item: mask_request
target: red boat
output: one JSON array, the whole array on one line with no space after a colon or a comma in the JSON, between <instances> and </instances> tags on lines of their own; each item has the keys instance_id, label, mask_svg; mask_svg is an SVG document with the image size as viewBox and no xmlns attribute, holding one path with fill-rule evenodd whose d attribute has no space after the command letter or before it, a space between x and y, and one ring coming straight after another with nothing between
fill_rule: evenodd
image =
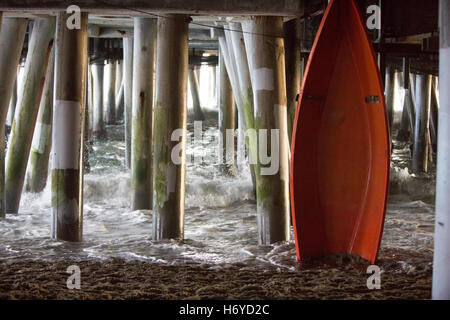
<instances>
[{"instance_id":1,"label":"red boat","mask_svg":"<svg viewBox=\"0 0 450 320\"><path fill-rule=\"evenodd\" d=\"M374 53L358 8L354 0L331 0L324 15L306 68L297 111L293 135L291 166L291 198L297 254L300 260L331 254L343 253L356 254L373 263L376 258L382 236L388 191L390 155L389 129L381 80Z\"/></svg>"}]
</instances>

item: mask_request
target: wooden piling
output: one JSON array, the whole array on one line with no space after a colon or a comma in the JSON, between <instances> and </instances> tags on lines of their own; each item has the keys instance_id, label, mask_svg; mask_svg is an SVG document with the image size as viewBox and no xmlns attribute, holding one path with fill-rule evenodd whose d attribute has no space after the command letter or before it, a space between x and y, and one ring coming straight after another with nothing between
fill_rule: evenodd
<instances>
[{"instance_id":1,"label":"wooden piling","mask_svg":"<svg viewBox=\"0 0 450 320\"><path fill-rule=\"evenodd\" d=\"M402 115L401 126L397 138L400 141L408 142L410 138L414 136L415 124L415 110L412 96L410 88L405 88L404 104L403 109Z\"/></svg>"},{"instance_id":2,"label":"wooden piling","mask_svg":"<svg viewBox=\"0 0 450 320\"><path fill-rule=\"evenodd\" d=\"M116 70L115 91L115 109L116 121L123 121L124 119L124 101L123 88L124 84L123 79L123 60L117 60L116 65Z\"/></svg>"},{"instance_id":3,"label":"wooden piling","mask_svg":"<svg viewBox=\"0 0 450 320\"><path fill-rule=\"evenodd\" d=\"M419 74L416 77L416 115L415 122L414 143L412 163L412 170L415 172L428 172L429 150L429 140L428 136L429 132L430 107L431 91L431 75Z\"/></svg>"},{"instance_id":4,"label":"wooden piling","mask_svg":"<svg viewBox=\"0 0 450 320\"><path fill-rule=\"evenodd\" d=\"M90 155L93 151L92 121L92 77L89 64L87 64L86 69L85 96L84 100L85 104L84 113L84 125L83 144L84 142L83 151L83 165L84 173L88 173L91 171L90 160Z\"/></svg>"},{"instance_id":5,"label":"wooden piling","mask_svg":"<svg viewBox=\"0 0 450 320\"><path fill-rule=\"evenodd\" d=\"M1 27L0 34L0 72L1 76L0 81L0 128L4 128L6 116L9 108L12 114L14 114L10 105L15 87L17 84L16 80L17 76L17 68L20 58L27 26L27 19L5 18L1 18L0 12ZM5 217L5 207L6 209L5 198L5 134L0 131L0 217Z\"/></svg>"},{"instance_id":6,"label":"wooden piling","mask_svg":"<svg viewBox=\"0 0 450 320\"><path fill-rule=\"evenodd\" d=\"M397 71L391 66L387 68L386 73L385 89L387 113L389 122L389 126L392 132L394 117L394 107L395 99L397 88Z\"/></svg>"},{"instance_id":7,"label":"wooden piling","mask_svg":"<svg viewBox=\"0 0 450 320\"><path fill-rule=\"evenodd\" d=\"M156 56L156 46L157 20L150 18L134 18L134 48L133 95L132 124L131 163L131 180L132 210L147 209L152 209L152 198L153 194L152 181L152 137L153 115L153 103L154 83L153 76L155 68Z\"/></svg>"},{"instance_id":8,"label":"wooden piling","mask_svg":"<svg viewBox=\"0 0 450 320\"><path fill-rule=\"evenodd\" d=\"M237 94L241 92L240 86L239 73L244 71L239 70L236 59L234 49L232 37L234 31L230 31L229 25L228 28L224 28L224 36L226 41L226 45L222 46L228 50L227 56L224 55L226 63L229 67L230 70L227 69L228 75L229 73L231 83L233 88L236 87L236 89L233 89L234 94L238 111L237 116L237 163L238 167L243 167L241 166L247 165L245 161L245 153L246 141L245 134L247 129L247 125L245 121L244 101L242 99L242 94ZM255 186L256 182L255 181L253 170L251 170L252 174L252 178ZM250 157L252 153L250 149ZM219 37L219 43L221 41Z\"/></svg>"},{"instance_id":9,"label":"wooden piling","mask_svg":"<svg viewBox=\"0 0 450 320\"><path fill-rule=\"evenodd\" d=\"M116 96L116 104L115 108L116 112L116 120L119 121L123 121L124 119L124 82L122 79L122 82L120 86Z\"/></svg>"},{"instance_id":10,"label":"wooden piling","mask_svg":"<svg viewBox=\"0 0 450 320\"><path fill-rule=\"evenodd\" d=\"M105 125L103 107L104 106L103 101L104 65L103 61L101 62L97 62L92 65L93 89L93 135L95 139L100 140L106 140L107 136Z\"/></svg>"},{"instance_id":11,"label":"wooden piling","mask_svg":"<svg viewBox=\"0 0 450 320\"><path fill-rule=\"evenodd\" d=\"M301 41L300 36L301 32L300 28L301 24L300 18L296 18L283 23L285 52L286 68L287 105L288 133L290 144L291 142L295 116L298 103L296 99L297 95L300 93L301 81Z\"/></svg>"},{"instance_id":12,"label":"wooden piling","mask_svg":"<svg viewBox=\"0 0 450 320\"><path fill-rule=\"evenodd\" d=\"M103 100L104 113L104 117L106 124L112 125L116 124L116 118L115 109L116 105L115 100L116 93L115 90L116 70L116 66L114 61L108 61L104 68L103 90L104 89L103 95L104 101Z\"/></svg>"},{"instance_id":13,"label":"wooden piling","mask_svg":"<svg viewBox=\"0 0 450 320\"><path fill-rule=\"evenodd\" d=\"M188 71L188 16L182 15L170 15L166 17L158 18L156 92L156 97L154 121L154 167L153 184L154 188L153 211L153 240L168 239L183 239L184 235L185 178L186 162L186 139L187 117L186 99Z\"/></svg>"},{"instance_id":14,"label":"wooden piling","mask_svg":"<svg viewBox=\"0 0 450 320\"><path fill-rule=\"evenodd\" d=\"M397 136L397 140L402 142L406 142L410 140L412 129L411 131L409 120L407 106L406 99L405 100L403 106L400 123L400 127ZM406 94L405 93L405 98L406 98Z\"/></svg>"},{"instance_id":15,"label":"wooden piling","mask_svg":"<svg viewBox=\"0 0 450 320\"><path fill-rule=\"evenodd\" d=\"M242 32L242 27L240 23L229 23L229 29L234 31L227 30L225 33L227 40L228 47L232 50L233 64L239 91L235 95L240 95L242 105L240 110L238 119L241 123L242 129L240 130L244 131L245 142L249 152L249 162L253 185L256 192L256 174L255 165L257 142L254 135L245 133L249 129L254 129L254 102L250 71L244 40L244 35ZM239 150L243 148L243 146L238 146ZM238 152L238 158L242 150Z\"/></svg>"},{"instance_id":16,"label":"wooden piling","mask_svg":"<svg viewBox=\"0 0 450 320\"><path fill-rule=\"evenodd\" d=\"M199 89L199 84L198 73L200 72L196 72L196 67L192 66L190 66L188 75L189 81L189 85L193 104L194 118L195 121L204 121L205 119L204 115L201 108Z\"/></svg>"},{"instance_id":17,"label":"wooden piling","mask_svg":"<svg viewBox=\"0 0 450 320\"><path fill-rule=\"evenodd\" d=\"M133 38L124 38L123 41L124 71L124 113L125 133L126 155L126 166L131 169L131 137L132 115L132 93L133 71Z\"/></svg>"},{"instance_id":18,"label":"wooden piling","mask_svg":"<svg viewBox=\"0 0 450 320\"><path fill-rule=\"evenodd\" d=\"M116 74L115 83L115 89L116 101L121 85L122 85L123 75L123 60L117 60L115 63L116 69L116 71L115 76Z\"/></svg>"},{"instance_id":19,"label":"wooden piling","mask_svg":"<svg viewBox=\"0 0 450 320\"><path fill-rule=\"evenodd\" d=\"M115 100L116 104L115 108L116 114L116 121L123 121L124 119L124 80L123 73L124 65L123 60L118 60L117 62L116 77L116 98Z\"/></svg>"},{"instance_id":20,"label":"wooden piling","mask_svg":"<svg viewBox=\"0 0 450 320\"><path fill-rule=\"evenodd\" d=\"M435 225L434 248L432 298L438 300L450 300L450 294L450 254L450 186L449 182L450 178L450 91L445 88L450 88L450 0L440 0L440 45L439 68L439 82L440 88L439 95L439 107L438 154L436 180L436 206Z\"/></svg>"},{"instance_id":21,"label":"wooden piling","mask_svg":"<svg viewBox=\"0 0 450 320\"><path fill-rule=\"evenodd\" d=\"M52 122L53 109L54 75L55 50L52 48L47 68L43 90L41 98L36 126L34 132L29 160L28 169L26 180L26 190L30 192L37 193L42 191L46 185L48 173L49 158L51 146Z\"/></svg>"},{"instance_id":22,"label":"wooden piling","mask_svg":"<svg viewBox=\"0 0 450 320\"><path fill-rule=\"evenodd\" d=\"M414 134L415 118L415 112L413 102L412 103L410 80L410 67L409 58L403 58L403 62L402 83L404 90L404 101L401 120L400 127L399 131L397 135L397 140L405 142L408 142Z\"/></svg>"},{"instance_id":23,"label":"wooden piling","mask_svg":"<svg viewBox=\"0 0 450 320\"><path fill-rule=\"evenodd\" d=\"M57 17L55 63L55 101L53 117L52 154L52 163L51 184L53 221L52 226L52 236L59 240L78 242L82 240L83 214L83 178L82 159L85 98L85 92L87 64L87 35L88 13L81 13L81 29L67 29L66 23L69 16L66 12L60 12Z\"/></svg>"},{"instance_id":24,"label":"wooden piling","mask_svg":"<svg viewBox=\"0 0 450 320\"><path fill-rule=\"evenodd\" d=\"M252 79L254 102L255 128L258 134L258 156L256 180L257 185L258 239L260 244L269 244L281 241L286 241L290 239L289 196L288 147L286 97L286 87L282 17L253 17L251 21L247 21L243 23L245 43ZM278 156L279 166L274 163L262 163L261 147L266 147L267 155L271 154L273 162ZM267 131L268 138L264 142L265 130Z\"/></svg>"},{"instance_id":25,"label":"wooden piling","mask_svg":"<svg viewBox=\"0 0 450 320\"><path fill-rule=\"evenodd\" d=\"M52 16L51 18L40 18L35 20L28 50L24 72L23 80L20 86L14 120L9 141L6 163L6 213L17 213L18 211L32 140L45 77L45 74L55 32L55 20Z\"/></svg>"},{"instance_id":26,"label":"wooden piling","mask_svg":"<svg viewBox=\"0 0 450 320\"><path fill-rule=\"evenodd\" d=\"M432 85L431 103L430 108L430 127L431 141L434 152L437 152L437 146L438 124L439 105L438 84L438 78L435 76L433 76Z\"/></svg>"},{"instance_id":27,"label":"wooden piling","mask_svg":"<svg viewBox=\"0 0 450 320\"><path fill-rule=\"evenodd\" d=\"M221 170L223 174L231 176L235 175L235 136L234 132L235 128L235 108L233 92L223 58L223 56L219 54L219 82L217 98L218 99L219 115L220 146L221 154Z\"/></svg>"},{"instance_id":28,"label":"wooden piling","mask_svg":"<svg viewBox=\"0 0 450 320\"><path fill-rule=\"evenodd\" d=\"M18 89L17 86L17 76L14 82L14 83L10 101L6 118L6 122L5 122L7 130L7 135L9 135L13 121L14 117L15 107L17 103L17 93Z\"/></svg>"}]
</instances>

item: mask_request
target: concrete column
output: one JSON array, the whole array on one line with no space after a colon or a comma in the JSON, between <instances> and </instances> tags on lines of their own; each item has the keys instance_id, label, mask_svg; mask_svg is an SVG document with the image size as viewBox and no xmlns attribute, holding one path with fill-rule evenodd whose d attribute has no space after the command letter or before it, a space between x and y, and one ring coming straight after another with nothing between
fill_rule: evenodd
<instances>
[{"instance_id":1,"label":"concrete column","mask_svg":"<svg viewBox=\"0 0 450 320\"><path fill-rule=\"evenodd\" d=\"M103 96L104 100L103 104L104 108L104 116L106 124L110 124L112 125L116 124L115 105L116 107L115 98L115 93L116 67L114 61L108 61L104 68L104 76L103 83L104 89Z\"/></svg>"},{"instance_id":2,"label":"concrete column","mask_svg":"<svg viewBox=\"0 0 450 320\"><path fill-rule=\"evenodd\" d=\"M134 48L133 97L132 122L131 165L131 180L132 210L147 209L152 209L152 198L153 194L152 181L152 172L153 168L152 149L153 101L154 85L153 74L155 69L156 55L156 44L157 20L150 18L134 18Z\"/></svg>"},{"instance_id":3,"label":"concrete column","mask_svg":"<svg viewBox=\"0 0 450 320\"><path fill-rule=\"evenodd\" d=\"M440 0L440 38L439 81L440 90L439 91L439 123L438 140L437 171L436 178L437 182L436 193L436 207L434 249L433 276L433 282L432 295L433 299L450 300L450 294L450 196L450 119L450 91L445 88L450 88L450 0Z\"/></svg>"},{"instance_id":4,"label":"concrete column","mask_svg":"<svg viewBox=\"0 0 450 320\"><path fill-rule=\"evenodd\" d=\"M128 168L131 168L131 138L132 98L133 67L133 38L124 38L123 48L124 64L124 116L125 130L126 154L126 164Z\"/></svg>"},{"instance_id":5,"label":"concrete column","mask_svg":"<svg viewBox=\"0 0 450 320\"><path fill-rule=\"evenodd\" d=\"M282 17L255 17L243 23L243 28L248 59L251 72L254 101L255 128L258 134L258 155L256 180L257 186L258 238L260 244L267 244L290 240L290 221L288 155L289 142L287 132L286 87ZM266 162L264 158L271 154L271 161ZM273 34L281 36L274 38Z\"/></svg>"},{"instance_id":6,"label":"concrete column","mask_svg":"<svg viewBox=\"0 0 450 320\"><path fill-rule=\"evenodd\" d=\"M92 64L93 89L93 134L95 139L102 140L106 140L107 134L105 127L103 107L103 91L104 66L103 62L101 62Z\"/></svg>"},{"instance_id":7,"label":"concrete column","mask_svg":"<svg viewBox=\"0 0 450 320\"><path fill-rule=\"evenodd\" d=\"M414 143L412 163L412 168L414 172L428 172L429 150L429 126L430 112L431 90L431 75L419 74L416 77L416 115L415 122Z\"/></svg>"},{"instance_id":8,"label":"concrete column","mask_svg":"<svg viewBox=\"0 0 450 320\"><path fill-rule=\"evenodd\" d=\"M6 163L6 213L18 213L19 206L33 135L40 102L46 70L55 32L55 18L40 18L35 20L28 50L24 72L23 80L20 86L14 120L9 141Z\"/></svg>"},{"instance_id":9,"label":"concrete column","mask_svg":"<svg viewBox=\"0 0 450 320\"><path fill-rule=\"evenodd\" d=\"M285 52L286 66L287 104L288 134L290 143L292 140L292 135L296 111L298 103L295 99L300 92L301 82L301 41L300 37L301 31L300 29L301 23L300 19L293 19L283 23Z\"/></svg>"},{"instance_id":10,"label":"concrete column","mask_svg":"<svg viewBox=\"0 0 450 320\"><path fill-rule=\"evenodd\" d=\"M53 116L52 156L52 212L53 216L52 235L55 239L77 242L82 240L83 212L83 177L82 160L83 138L83 123L85 104L85 92L87 64L87 35L88 13L81 13L81 28L70 30L65 26L69 15L62 11L57 17L55 75L55 102Z\"/></svg>"},{"instance_id":11,"label":"concrete column","mask_svg":"<svg viewBox=\"0 0 450 320\"><path fill-rule=\"evenodd\" d=\"M189 85L193 104L194 116L194 120L197 121L203 121L205 120L201 107L199 91L199 84L198 73L200 73L195 71L196 67L192 66L193 67L189 67L189 72L188 76L189 80Z\"/></svg>"},{"instance_id":12,"label":"concrete column","mask_svg":"<svg viewBox=\"0 0 450 320\"><path fill-rule=\"evenodd\" d=\"M10 104L14 89L17 84L16 80L17 76L17 67L19 62L23 44L27 25L27 19L6 18L2 18L0 13L1 26L0 35L0 117L0 128L4 128L5 124L5 119L9 108L11 110ZM0 217L5 217L5 161L5 134L0 132ZM15 112L9 111L13 114Z\"/></svg>"},{"instance_id":13,"label":"concrete column","mask_svg":"<svg viewBox=\"0 0 450 320\"><path fill-rule=\"evenodd\" d=\"M224 174L231 176L235 174L235 137L234 133L235 127L235 108L233 92L223 59L222 55L219 54L219 84L217 98L218 96L219 120L220 142L221 158L222 164L221 169Z\"/></svg>"},{"instance_id":14,"label":"concrete column","mask_svg":"<svg viewBox=\"0 0 450 320\"><path fill-rule=\"evenodd\" d=\"M35 193L41 192L46 186L48 171L49 157L51 146L52 119L53 111L54 73L55 56L53 47L50 55L46 73L44 85L40 103L38 116L32 142L31 152L29 158L28 171L26 181L26 190Z\"/></svg>"},{"instance_id":15,"label":"concrete column","mask_svg":"<svg viewBox=\"0 0 450 320\"><path fill-rule=\"evenodd\" d=\"M156 90L156 96L154 124L154 167L153 184L154 188L153 209L153 240L168 239L183 239L184 235L185 178L186 162L187 99L188 59L188 16L182 15L171 15L166 18L158 18Z\"/></svg>"}]
</instances>

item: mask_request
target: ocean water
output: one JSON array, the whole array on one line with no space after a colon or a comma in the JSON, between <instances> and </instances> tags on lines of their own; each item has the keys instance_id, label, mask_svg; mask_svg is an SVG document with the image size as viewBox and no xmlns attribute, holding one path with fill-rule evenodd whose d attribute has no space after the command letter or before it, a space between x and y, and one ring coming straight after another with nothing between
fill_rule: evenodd
<instances>
[{"instance_id":1,"label":"ocean water","mask_svg":"<svg viewBox=\"0 0 450 320\"><path fill-rule=\"evenodd\" d=\"M236 177L231 178L222 175L217 165L212 163L187 164L186 183L185 240L181 242L173 241L153 242L151 237L152 223L151 210L130 211L130 187L129 172L124 165L125 147L123 139L123 126L108 126L110 141L94 144L94 151L91 155L91 172L85 175L84 190L84 220L83 243L72 243L57 241L50 238L51 209L49 183L44 191L38 194L23 193L19 215L9 215L0 221L0 260L12 262L28 259L49 261L121 258L127 260L140 260L169 265L181 264L211 268L221 268L231 265L237 265L243 268L271 270L282 269L297 270L294 241L259 247L257 240L257 222L256 207L248 167L241 170ZM402 249L419 253L431 253L433 249L434 209L434 174L415 176L408 171L410 155L408 146L396 143L391 170L391 190L382 244L382 249ZM217 145L216 121L208 121L204 126L204 138L200 143L188 144L187 154L211 154ZM406 257L402 257L405 267L412 263ZM190 124L188 137L192 137L192 124Z\"/></svg>"}]
</instances>

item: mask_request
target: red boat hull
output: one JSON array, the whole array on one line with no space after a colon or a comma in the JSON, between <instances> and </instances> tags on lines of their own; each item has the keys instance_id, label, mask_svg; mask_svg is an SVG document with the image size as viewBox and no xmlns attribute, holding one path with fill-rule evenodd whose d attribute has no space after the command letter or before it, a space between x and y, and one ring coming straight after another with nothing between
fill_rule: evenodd
<instances>
[{"instance_id":1,"label":"red boat hull","mask_svg":"<svg viewBox=\"0 0 450 320\"><path fill-rule=\"evenodd\" d=\"M328 254L345 253L356 254L371 262L375 261L382 236L388 189L390 155L389 132L382 86L374 53L368 38L357 6L353 0L331 0L328 6L321 24L306 68L297 111L293 135L291 166L291 201L298 259L312 258Z\"/></svg>"}]
</instances>

